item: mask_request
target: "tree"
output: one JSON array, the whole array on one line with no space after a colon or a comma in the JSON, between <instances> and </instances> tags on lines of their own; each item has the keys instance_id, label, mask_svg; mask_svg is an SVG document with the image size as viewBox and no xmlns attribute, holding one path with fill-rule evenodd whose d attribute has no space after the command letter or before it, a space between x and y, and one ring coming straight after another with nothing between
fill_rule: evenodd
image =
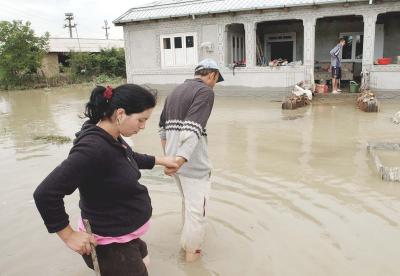
<instances>
[{"instance_id":1,"label":"tree","mask_svg":"<svg viewBox=\"0 0 400 276\"><path fill-rule=\"evenodd\" d=\"M32 80L32 76L37 74L37 70L41 65L41 61L47 49L48 45L49 34L47 33L43 36L40 37L36 36L30 26L30 22L22 23L22 21L15 21L11 22L5 21L0 21L0 85L7 89L11 86L22 85L26 84L25 82Z\"/></svg>"}]
</instances>

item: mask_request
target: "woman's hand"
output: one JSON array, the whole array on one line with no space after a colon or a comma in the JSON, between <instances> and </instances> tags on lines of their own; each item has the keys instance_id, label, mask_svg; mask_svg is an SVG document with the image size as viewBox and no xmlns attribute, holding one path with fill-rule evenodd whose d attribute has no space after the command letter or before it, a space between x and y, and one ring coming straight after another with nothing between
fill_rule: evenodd
<instances>
[{"instance_id":1,"label":"woman's hand","mask_svg":"<svg viewBox=\"0 0 400 276\"><path fill-rule=\"evenodd\" d=\"M69 248L78 253L82 255L84 254L89 255L91 254L91 244L97 246L94 236L83 232L74 231L69 224L67 227L57 233L59 236L65 243Z\"/></svg>"},{"instance_id":2,"label":"woman's hand","mask_svg":"<svg viewBox=\"0 0 400 276\"><path fill-rule=\"evenodd\" d=\"M170 176L176 173L179 168L180 168L180 164L177 162L175 157L156 157L156 163L157 165L161 165L165 167L164 169L164 173Z\"/></svg>"}]
</instances>

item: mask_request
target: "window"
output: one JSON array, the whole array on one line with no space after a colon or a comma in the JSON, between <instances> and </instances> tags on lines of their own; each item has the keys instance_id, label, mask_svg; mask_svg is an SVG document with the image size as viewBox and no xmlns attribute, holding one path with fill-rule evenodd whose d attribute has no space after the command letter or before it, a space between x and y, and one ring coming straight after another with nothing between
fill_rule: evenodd
<instances>
[{"instance_id":1,"label":"window","mask_svg":"<svg viewBox=\"0 0 400 276\"><path fill-rule=\"evenodd\" d=\"M163 41L163 49L171 49L171 42L170 38L164 38Z\"/></svg>"},{"instance_id":2,"label":"window","mask_svg":"<svg viewBox=\"0 0 400 276\"><path fill-rule=\"evenodd\" d=\"M193 65L197 64L197 57L196 34L173 34L171 35L165 35L160 37L161 45L161 59L162 67L181 67Z\"/></svg>"},{"instance_id":3,"label":"window","mask_svg":"<svg viewBox=\"0 0 400 276\"><path fill-rule=\"evenodd\" d=\"M363 48L363 33L342 33L341 32L340 37L345 39L346 43L343 48L342 57L343 61L355 61L359 62L362 60Z\"/></svg>"},{"instance_id":4,"label":"window","mask_svg":"<svg viewBox=\"0 0 400 276\"><path fill-rule=\"evenodd\" d=\"M194 43L193 36L186 36L186 48L190 48L194 47Z\"/></svg>"},{"instance_id":5,"label":"window","mask_svg":"<svg viewBox=\"0 0 400 276\"><path fill-rule=\"evenodd\" d=\"M231 47L231 58L230 63L235 64L233 63L245 64L245 58L246 60L245 53L245 47L244 38L245 40L244 34L240 33L232 33L231 36L232 40Z\"/></svg>"},{"instance_id":6,"label":"window","mask_svg":"<svg viewBox=\"0 0 400 276\"><path fill-rule=\"evenodd\" d=\"M289 62L296 61L296 32L290 33L266 34L264 37L264 53L262 53L268 62L269 61L277 59L285 59Z\"/></svg>"},{"instance_id":7,"label":"window","mask_svg":"<svg viewBox=\"0 0 400 276\"><path fill-rule=\"evenodd\" d=\"M175 37L174 40L174 44L176 49L181 48L182 48L182 38L180 37Z\"/></svg>"}]
</instances>

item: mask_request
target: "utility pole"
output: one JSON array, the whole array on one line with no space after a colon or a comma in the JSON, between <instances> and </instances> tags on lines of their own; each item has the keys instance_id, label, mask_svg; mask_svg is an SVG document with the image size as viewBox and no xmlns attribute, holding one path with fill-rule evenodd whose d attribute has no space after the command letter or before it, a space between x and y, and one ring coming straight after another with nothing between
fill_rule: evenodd
<instances>
[{"instance_id":1,"label":"utility pole","mask_svg":"<svg viewBox=\"0 0 400 276\"><path fill-rule=\"evenodd\" d=\"M108 24L107 20L104 20L104 22L105 26L101 28L104 29L105 29L105 34L107 40L109 37L108 31L110 28L108 25Z\"/></svg>"},{"instance_id":2,"label":"utility pole","mask_svg":"<svg viewBox=\"0 0 400 276\"><path fill-rule=\"evenodd\" d=\"M72 38L72 28L76 28L77 24L72 24L72 22L74 18L73 13L65 13L65 21L68 21L68 24L66 24L65 23L64 28L69 28L70 38Z\"/></svg>"}]
</instances>

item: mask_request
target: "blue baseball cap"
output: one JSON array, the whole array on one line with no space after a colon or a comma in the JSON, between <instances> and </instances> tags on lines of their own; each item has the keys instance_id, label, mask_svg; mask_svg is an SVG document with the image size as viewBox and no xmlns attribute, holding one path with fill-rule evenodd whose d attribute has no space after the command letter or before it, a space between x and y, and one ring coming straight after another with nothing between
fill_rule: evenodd
<instances>
[{"instance_id":1,"label":"blue baseball cap","mask_svg":"<svg viewBox=\"0 0 400 276\"><path fill-rule=\"evenodd\" d=\"M218 82L224 81L224 79L221 74L220 70L217 64L214 60L210 58L207 58L199 62L195 69L195 73L201 70L208 69L213 69L218 71L219 75L219 77L217 81Z\"/></svg>"}]
</instances>

